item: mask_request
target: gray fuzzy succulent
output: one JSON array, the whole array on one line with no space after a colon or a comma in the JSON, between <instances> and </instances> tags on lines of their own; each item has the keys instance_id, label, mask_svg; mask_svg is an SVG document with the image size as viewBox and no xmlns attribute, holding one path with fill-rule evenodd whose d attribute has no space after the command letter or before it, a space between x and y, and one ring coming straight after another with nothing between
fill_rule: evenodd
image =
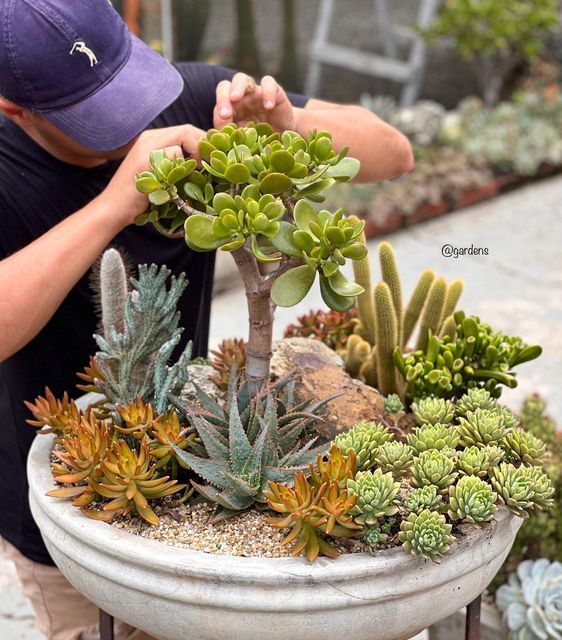
<instances>
[{"instance_id":1,"label":"gray fuzzy succulent","mask_svg":"<svg viewBox=\"0 0 562 640\"><path fill-rule=\"evenodd\" d=\"M510 574L507 582L498 589L496 596L496 603L508 626L512 640L562 640L562 562L551 562L543 557L536 561L526 560L520 563L515 572Z\"/></svg>"}]
</instances>

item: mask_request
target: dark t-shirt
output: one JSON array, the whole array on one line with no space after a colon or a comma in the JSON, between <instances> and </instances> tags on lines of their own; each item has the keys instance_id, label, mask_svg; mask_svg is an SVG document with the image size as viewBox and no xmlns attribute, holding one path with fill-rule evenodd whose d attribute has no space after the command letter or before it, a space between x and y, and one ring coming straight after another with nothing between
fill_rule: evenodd
<instances>
[{"instance_id":1,"label":"dark t-shirt","mask_svg":"<svg viewBox=\"0 0 562 640\"><path fill-rule=\"evenodd\" d=\"M88 363L89 355L95 352L94 334L97 322L88 272L74 287L44 329L27 345L0 365L0 534L30 559L47 564L52 563L29 510L25 467L28 451L37 431L24 422L30 415L23 404L24 400L32 400L49 386L57 396L67 390L76 397L76 373ZM36 239L65 218L84 206L104 189L119 165L116 160L92 169L85 169L58 161L36 144L12 122L0 118L0 259L7 257ZM141 227L129 226L110 245L124 250L130 266L146 263L166 264L175 274L186 272L190 284L179 304L184 332L181 348L189 338L194 341L194 355L206 355L214 264L214 253L192 253L182 241L166 239L148 226ZM189 123L204 130L211 128L216 86L219 81L231 78L234 72L225 68L197 63L181 63L176 66L185 80L185 88L179 98L155 119L150 127L163 127ZM306 99L301 96L289 96L295 106L304 106ZM34 268L41 269L40 261Z\"/></svg>"}]
</instances>

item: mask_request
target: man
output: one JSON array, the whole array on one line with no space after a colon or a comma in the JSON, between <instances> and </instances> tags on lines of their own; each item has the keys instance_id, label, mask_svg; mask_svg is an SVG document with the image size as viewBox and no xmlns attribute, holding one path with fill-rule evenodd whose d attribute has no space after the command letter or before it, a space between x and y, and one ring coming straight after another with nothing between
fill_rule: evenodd
<instances>
[{"instance_id":1,"label":"man","mask_svg":"<svg viewBox=\"0 0 562 640\"><path fill-rule=\"evenodd\" d=\"M22 401L36 397L48 384L56 395L73 388L75 372L83 367L95 349L92 336L97 325L88 282L90 266L109 243L124 249L132 265L151 262L168 265L176 274L185 270L191 283L180 305L185 339L193 339L195 356L206 354L214 260L214 255L189 252L184 243L167 240L148 227L136 227L130 223L148 207L146 197L135 191L134 174L145 169L150 151L164 147L169 154L197 155L198 141L207 129L232 122L267 121L277 130L294 129L303 134L315 127L332 131L336 147L349 146L353 155L362 161L361 180L371 181L394 177L412 169L411 146L402 135L365 110L354 106L340 106L285 93L272 77L264 77L259 84L245 74L197 63L172 66L129 33L108 0L0 0L0 273L0 534L37 612L38 626L50 640L77 640L96 620L97 610L71 588L52 563L29 512L25 471L26 455L36 431L24 424L28 415ZM122 636L140 638L139 633L123 627Z\"/></svg>"}]
</instances>

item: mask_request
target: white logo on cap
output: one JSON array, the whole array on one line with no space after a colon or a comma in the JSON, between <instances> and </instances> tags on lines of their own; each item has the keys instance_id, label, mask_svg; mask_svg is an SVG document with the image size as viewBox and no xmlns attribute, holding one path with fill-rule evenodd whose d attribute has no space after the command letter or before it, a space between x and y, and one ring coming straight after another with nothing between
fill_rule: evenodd
<instances>
[{"instance_id":1,"label":"white logo on cap","mask_svg":"<svg viewBox=\"0 0 562 640\"><path fill-rule=\"evenodd\" d=\"M88 56L90 63L91 68L97 64L98 64L98 60L96 56L92 50L86 46L85 42L81 41L78 41L74 43L69 55L73 55L76 51L84 54Z\"/></svg>"}]
</instances>

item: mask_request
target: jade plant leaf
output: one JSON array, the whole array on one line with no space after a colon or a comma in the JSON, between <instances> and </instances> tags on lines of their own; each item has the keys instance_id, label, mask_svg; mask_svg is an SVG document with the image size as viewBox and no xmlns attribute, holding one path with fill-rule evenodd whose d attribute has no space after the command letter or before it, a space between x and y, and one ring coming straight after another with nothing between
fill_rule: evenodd
<instances>
[{"instance_id":1,"label":"jade plant leaf","mask_svg":"<svg viewBox=\"0 0 562 640\"><path fill-rule=\"evenodd\" d=\"M185 223L185 230L186 240L191 245L203 251L210 251L218 248L225 243L225 238L218 238L213 234L212 227L214 219L208 216L196 214L188 218Z\"/></svg>"},{"instance_id":2,"label":"jade plant leaf","mask_svg":"<svg viewBox=\"0 0 562 640\"><path fill-rule=\"evenodd\" d=\"M277 279L271 288L271 298L276 305L283 307L288 307L296 305L307 295L313 284L317 273L307 265L301 265L288 270Z\"/></svg>"},{"instance_id":3,"label":"jade plant leaf","mask_svg":"<svg viewBox=\"0 0 562 640\"><path fill-rule=\"evenodd\" d=\"M337 294L344 297L354 297L364 292L364 288L360 285L347 279L340 271L339 271L329 278L329 284L332 290Z\"/></svg>"},{"instance_id":4,"label":"jade plant leaf","mask_svg":"<svg viewBox=\"0 0 562 640\"><path fill-rule=\"evenodd\" d=\"M326 177L337 179L345 179L350 180L356 177L360 169L360 161L355 158L345 157L336 164L330 167L326 172Z\"/></svg>"},{"instance_id":5,"label":"jade plant leaf","mask_svg":"<svg viewBox=\"0 0 562 640\"><path fill-rule=\"evenodd\" d=\"M260 189L263 194L279 194L289 190L293 185L293 181L285 175L281 173L270 173L264 177L260 184Z\"/></svg>"},{"instance_id":6,"label":"jade plant leaf","mask_svg":"<svg viewBox=\"0 0 562 640\"><path fill-rule=\"evenodd\" d=\"M149 201L153 204L157 206L162 205L166 203L170 200L170 196L166 190L162 189L157 190L152 192L148 194Z\"/></svg>"},{"instance_id":7,"label":"jade plant leaf","mask_svg":"<svg viewBox=\"0 0 562 640\"><path fill-rule=\"evenodd\" d=\"M328 307L335 311L344 312L348 311L355 306L355 301L353 297L345 297L338 294L333 290L328 279L322 274L320 274L320 289L322 298Z\"/></svg>"},{"instance_id":8,"label":"jade plant leaf","mask_svg":"<svg viewBox=\"0 0 562 640\"><path fill-rule=\"evenodd\" d=\"M297 228L292 224L281 220L279 231L275 237L271 239L271 244L279 251L286 255L299 258L302 256L302 253L295 244L293 240L293 235Z\"/></svg>"},{"instance_id":9,"label":"jade plant leaf","mask_svg":"<svg viewBox=\"0 0 562 640\"><path fill-rule=\"evenodd\" d=\"M310 222L316 222L318 215L316 209L305 200L299 200L294 207L293 216L296 223L299 229L307 231L310 229Z\"/></svg>"}]
</instances>

